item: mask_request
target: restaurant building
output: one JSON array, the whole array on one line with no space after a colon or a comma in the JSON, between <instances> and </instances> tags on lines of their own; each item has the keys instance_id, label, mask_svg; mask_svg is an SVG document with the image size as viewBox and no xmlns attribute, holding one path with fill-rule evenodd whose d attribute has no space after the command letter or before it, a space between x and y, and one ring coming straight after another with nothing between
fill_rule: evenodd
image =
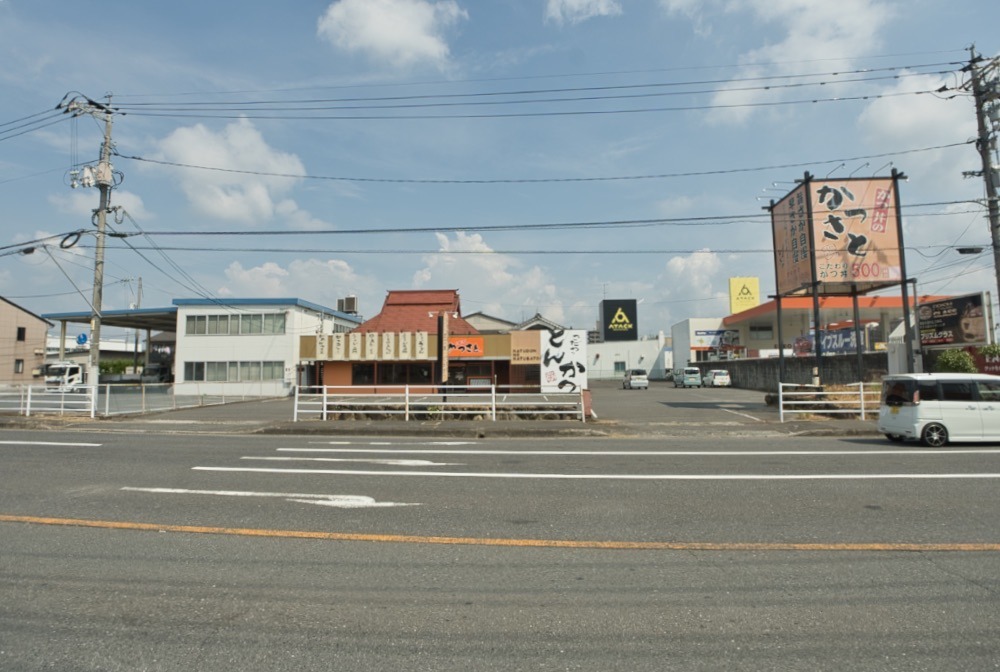
<instances>
[{"instance_id":1,"label":"restaurant building","mask_svg":"<svg viewBox=\"0 0 1000 672\"><path fill-rule=\"evenodd\" d=\"M358 387L360 391L377 391L377 386L450 386L487 389L492 385L550 391L575 391L586 388L586 331L557 329L542 321L536 321L537 329L481 332L462 316L458 290L393 290L388 293L380 313L349 332L300 337L300 352L307 384L331 387Z\"/></svg>"}]
</instances>

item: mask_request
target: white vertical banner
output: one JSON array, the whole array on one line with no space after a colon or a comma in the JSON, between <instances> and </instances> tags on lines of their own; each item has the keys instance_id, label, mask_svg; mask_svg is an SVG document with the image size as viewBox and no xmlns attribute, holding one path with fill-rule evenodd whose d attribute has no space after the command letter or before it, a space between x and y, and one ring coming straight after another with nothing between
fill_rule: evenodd
<instances>
[{"instance_id":1,"label":"white vertical banner","mask_svg":"<svg viewBox=\"0 0 1000 672\"><path fill-rule=\"evenodd\" d=\"M347 335L344 333L334 333L332 336L331 351L328 358L335 361L344 361L346 358L346 347Z\"/></svg>"},{"instance_id":2,"label":"white vertical banner","mask_svg":"<svg viewBox=\"0 0 1000 672\"><path fill-rule=\"evenodd\" d=\"M377 360L379 355L378 344L379 346L379 334L376 332L366 332L364 337L365 341L364 354L363 356L365 360Z\"/></svg>"},{"instance_id":3,"label":"white vertical banner","mask_svg":"<svg viewBox=\"0 0 1000 672\"><path fill-rule=\"evenodd\" d=\"M381 358L384 360L392 360L396 359L395 344L395 340L396 334L387 332L381 334L382 343L381 352Z\"/></svg>"},{"instance_id":4,"label":"white vertical banner","mask_svg":"<svg viewBox=\"0 0 1000 672\"><path fill-rule=\"evenodd\" d=\"M409 360L413 359L412 334L411 332L402 332L398 334L398 351L399 359L404 360Z\"/></svg>"},{"instance_id":5,"label":"white vertical banner","mask_svg":"<svg viewBox=\"0 0 1000 672\"><path fill-rule=\"evenodd\" d=\"M362 334L358 332L353 332L348 335L348 360L361 360Z\"/></svg>"},{"instance_id":6,"label":"white vertical banner","mask_svg":"<svg viewBox=\"0 0 1000 672\"><path fill-rule=\"evenodd\" d=\"M587 333L583 330L546 329L542 333L541 389L542 393L577 392L587 388L587 370L586 366L587 346Z\"/></svg>"},{"instance_id":7,"label":"white vertical banner","mask_svg":"<svg viewBox=\"0 0 1000 672\"><path fill-rule=\"evenodd\" d=\"M427 360L432 358L429 349L429 343L428 332L414 332L414 358L418 360Z\"/></svg>"}]
</instances>

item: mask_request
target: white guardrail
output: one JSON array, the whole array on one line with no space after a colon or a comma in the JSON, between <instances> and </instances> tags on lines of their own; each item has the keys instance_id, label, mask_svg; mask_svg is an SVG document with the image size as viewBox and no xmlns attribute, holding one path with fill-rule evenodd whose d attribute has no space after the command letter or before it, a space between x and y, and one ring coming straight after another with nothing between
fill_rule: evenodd
<instances>
[{"instance_id":1,"label":"white guardrail","mask_svg":"<svg viewBox=\"0 0 1000 672\"><path fill-rule=\"evenodd\" d=\"M127 383L103 383L98 386L80 386L70 390L47 389L43 386L12 385L0 387L0 413L23 415L27 417L35 415L71 415L95 417L136 414L222 404L252 399L275 398L273 394L267 394L258 383L228 383L221 392L217 384L209 385L187 384L182 393L178 393L174 385L167 383Z\"/></svg>"},{"instance_id":2,"label":"white guardrail","mask_svg":"<svg viewBox=\"0 0 1000 672\"><path fill-rule=\"evenodd\" d=\"M309 418L322 420L361 417L369 418L400 417L405 421L441 419L452 416L479 417L493 421L500 419L534 417L585 421L584 399L582 391L571 393L545 393L522 391L531 388L492 385L479 387L416 385L373 385L369 386L327 386L297 387L295 391L294 422Z\"/></svg>"},{"instance_id":3,"label":"white guardrail","mask_svg":"<svg viewBox=\"0 0 1000 672\"><path fill-rule=\"evenodd\" d=\"M802 414L825 415L859 415L861 420L865 420L867 415L878 415L880 405L881 383L858 383L836 386L821 386L779 383L778 405L780 421L784 423L786 415Z\"/></svg>"},{"instance_id":4,"label":"white guardrail","mask_svg":"<svg viewBox=\"0 0 1000 672\"><path fill-rule=\"evenodd\" d=\"M96 392L94 387L80 386L71 391L50 389L39 386L14 386L0 388L0 412L14 413L28 417L33 414L82 415L92 418L96 416Z\"/></svg>"}]
</instances>

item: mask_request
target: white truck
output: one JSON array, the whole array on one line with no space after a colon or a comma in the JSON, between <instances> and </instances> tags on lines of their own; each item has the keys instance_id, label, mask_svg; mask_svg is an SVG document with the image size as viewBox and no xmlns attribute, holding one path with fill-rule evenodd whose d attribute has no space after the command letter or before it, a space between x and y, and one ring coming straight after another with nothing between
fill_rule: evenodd
<instances>
[{"instance_id":1,"label":"white truck","mask_svg":"<svg viewBox=\"0 0 1000 672\"><path fill-rule=\"evenodd\" d=\"M85 386L85 368L83 364L70 361L59 361L48 364L45 369L44 381L46 390L51 391L73 392L82 391Z\"/></svg>"}]
</instances>

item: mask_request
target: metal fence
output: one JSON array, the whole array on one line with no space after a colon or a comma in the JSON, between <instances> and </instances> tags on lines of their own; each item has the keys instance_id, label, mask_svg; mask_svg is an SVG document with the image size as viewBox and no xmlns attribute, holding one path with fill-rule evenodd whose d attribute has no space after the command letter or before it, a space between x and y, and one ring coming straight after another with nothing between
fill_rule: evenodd
<instances>
[{"instance_id":1,"label":"metal fence","mask_svg":"<svg viewBox=\"0 0 1000 672\"><path fill-rule=\"evenodd\" d=\"M185 386L186 393L182 395L176 394L173 384L111 383L97 386L81 386L72 391L47 389L42 386L0 386L0 413L29 416L46 415L74 415L91 417L136 414L222 404L245 400L262 398L260 391L251 384L244 386L235 385L225 393L202 393L197 385Z\"/></svg>"},{"instance_id":2,"label":"metal fence","mask_svg":"<svg viewBox=\"0 0 1000 672\"><path fill-rule=\"evenodd\" d=\"M881 383L856 383L829 387L797 384L779 383L778 405L780 421L784 423L786 415L804 414L821 415L858 415L863 421L869 416L877 416L879 412L881 387Z\"/></svg>"},{"instance_id":3,"label":"metal fence","mask_svg":"<svg viewBox=\"0 0 1000 672\"><path fill-rule=\"evenodd\" d=\"M320 386L296 388L293 421L309 419L320 420L356 418L375 419L429 420L458 417L487 419L493 421L518 418L567 419L585 421L585 406L583 392L565 393L541 393L521 387L493 385L473 388L453 386Z\"/></svg>"},{"instance_id":4,"label":"metal fence","mask_svg":"<svg viewBox=\"0 0 1000 672\"><path fill-rule=\"evenodd\" d=\"M0 390L0 412L27 416L36 415L76 415L94 418L96 413L96 393L94 387L79 387L72 391L47 389L41 386L2 386Z\"/></svg>"}]
</instances>

